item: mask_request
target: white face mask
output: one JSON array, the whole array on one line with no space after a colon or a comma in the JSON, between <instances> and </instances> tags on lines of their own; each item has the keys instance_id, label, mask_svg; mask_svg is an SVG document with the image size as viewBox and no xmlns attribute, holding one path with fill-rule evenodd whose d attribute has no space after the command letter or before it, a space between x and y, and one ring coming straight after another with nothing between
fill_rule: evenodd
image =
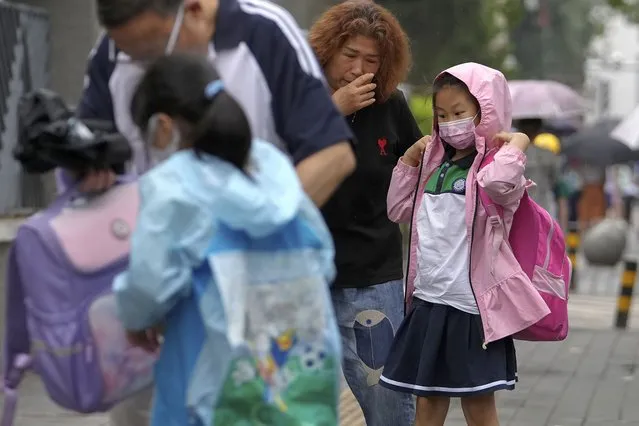
<instances>
[{"instance_id":1,"label":"white face mask","mask_svg":"<svg viewBox=\"0 0 639 426\"><path fill-rule=\"evenodd\" d=\"M181 138L179 130L175 124L172 127L172 136L168 145L162 149L155 147L153 143L156 136L158 128L159 117L156 113L149 121L147 136L147 143L148 151L147 151L149 166L152 167L168 159L171 155L179 150Z\"/></svg>"}]
</instances>

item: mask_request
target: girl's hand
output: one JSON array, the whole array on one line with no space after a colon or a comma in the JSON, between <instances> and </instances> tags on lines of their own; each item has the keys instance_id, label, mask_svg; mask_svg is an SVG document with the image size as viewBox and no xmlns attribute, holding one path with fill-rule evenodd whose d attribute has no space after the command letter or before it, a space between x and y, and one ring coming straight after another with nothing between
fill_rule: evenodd
<instances>
[{"instance_id":1,"label":"girl's hand","mask_svg":"<svg viewBox=\"0 0 639 426\"><path fill-rule=\"evenodd\" d=\"M525 152L528 147L530 143L528 136L523 133L517 132L513 133L509 132L501 132L496 134L494 140L500 141L502 145L508 145L515 146L523 152Z\"/></svg>"},{"instance_id":2,"label":"girl's hand","mask_svg":"<svg viewBox=\"0 0 639 426\"><path fill-rule=\"evenodd\" d=\"M407 150L401 159L406 165L413 167L417 167L421 163L425 150L432 140L431 136L427 135L420 139Z\"/></svg>"},{"instance_id":3,"label":"girl's hand","mask_svg":"<svg viewBox=\"0 0 639 426\"><path fill-rule=\"evenodd\" d=\"M81 192L89 193L105 191L106 190L113 186L116 180L116 176L114 172L110 170L97 170L88 172L85 176L83 176L79 187Z\"/></svg>"},{"instance_id":4,"label":"girl's hand","mask_svg":"<svg viewBox=\"0 0 639 426\"><path fill-rule=\"evenodd\" d=\"M153 353L159 350L162 339L160 327L155 327L144 330L138 331L127 331L127 339L130 344L136 347L139 347L148 352Z\"/></svg>"}]
</instances>

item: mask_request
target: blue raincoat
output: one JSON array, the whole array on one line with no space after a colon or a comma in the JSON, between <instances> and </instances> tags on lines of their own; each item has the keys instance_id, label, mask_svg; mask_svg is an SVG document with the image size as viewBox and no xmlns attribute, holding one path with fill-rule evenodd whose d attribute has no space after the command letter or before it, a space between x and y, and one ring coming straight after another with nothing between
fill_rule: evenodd
<instances>
[{"instance_id":1,"label":"blue raincoat","mask_svg":"<svg viewBox=\"0 0 639 426\"><path fill-rule=\"evenodd\" d=\"M164 341L155 372L155 396L152 419L152 426L217 425L337 425L338 412L340 345L328 287L334 276L333 249L330 235L319 212L305 194L289 160L270 143L254 141L248 175L215 157L198 158L190 151L178 152L140 178L141 208L132 241L129 269L115 279L114 286L120 318L128 330L139 330L165 323Z\"/></svg>"}]
</instances>

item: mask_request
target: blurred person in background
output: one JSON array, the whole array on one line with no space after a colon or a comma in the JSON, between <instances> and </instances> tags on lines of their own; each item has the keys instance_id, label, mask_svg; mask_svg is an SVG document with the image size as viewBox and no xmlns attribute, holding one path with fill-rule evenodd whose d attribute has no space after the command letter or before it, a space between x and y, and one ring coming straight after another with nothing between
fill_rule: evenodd
<instances>
[{"instance_id":1,"label":"blurred person in background","mask_svg":"<svg viewBox=\"0 0 639 426\"><path fill-rule=\"evenodd\" d=\"M414 402L411 395L396 393L379 386L378 381L393 340L394 334L402 320L404 309L402 238L399 226L388 219L386 200L393 168L404 152L422 136L403 94L396 87L407 75L411 61L408 39L396 18L386 9L370 1L356 0L342 3L327 10L315 23L309 31L310 42L324 70L334 101L350 125L356 137L355 153L358 167L323 208L324 215L335 242L337 275L332 295L342 339L344 357L343 368L346 380L362 409L368 426L412 426L414 417Z\"/></svg>"},{"instance_id":2,"label":"blurred person in background","mask_svg":"<svg viewBox=\"0 0 639 426\"><path fill-rule=\"evenodd\" d=\"M622 165L618 166L618 182L620 189L623 205L623 216L628 223L632 223L632 212L636 201L639 196L639 180L637 174L638 163L633 163L629 165Z\"/></svg>"},{"instance_id":3,"label":"blurred person in background","mask_svg":"<svg viewBox=\"0 0 639 426\"><path fill-rule=\"evenodd\" d=\"M577 171L577 163L574 161L566 160L561 172L556 189L556 194L559 213L558 217L560 225L565 233L569 230L572 224L578 223L578 205L581 194L582 186L581 177Z\"/></svg>"},{"instance_id":4,"label":"blurred person in background","mask_svg":"<svg viewBox=\"0 0 639 426\"><path fill-rule=\"evenodd\" d=\"M606 212L612 216L620 218L624 217L624 211L622 191L619 172L619 166L610 166L605 169L605 176L604 189L607 207Z\"/></svg>"},{"instance_id":5,"label":"blurred person in background","mask_svg":"<svg viewBox=\"0 0 639 426\"><path fill-rule=\"evenodd\" d=\"M603 167L595 166L587 163L583 163L579 166L578 171L582 184L582 189L578 205L578 214L579 224L581 231L585 231L605 217L607 209L610 203L606 196L605 188L606 178L606 169Z\"/></svg>"},{"instance_id":6,"label":"blurred person in background","mask_svg":"<svg viewBox=\"0 0 639 426\"><path fill-rule=\"evenodd\" d=\"M536 185L528 189L529 195L542 207L552 214L553 216L558 217L558 211L555 198L555 190L559 181L559 176L561 168L561 161L560 157L549 150L535 145L531 143L526 154L527 160L525 175L529 179L533 181ZM543 121L540 119L522 119L514 123L514 127L519 131L527 135L532 142L536 137L542 133L543 129Z\"/></svg>"},{"instance_id":7,"label":"blurred person in background","mask_svg":"<svg viewBox=\"0 0 639 426\"><path fill-rule=\"evenodd\" d=\"M254 136L275 144L287 153L295 165L305 190L317 205L322 205L354 167L355 161L350 141L352 132L327 92L322 70L292 16L281 7L265 0L95 0L100 24L107 30L90 55L84 90L77 109L79 118L111 120L132 145L135 153L133 172L140 174L167 157L148 156L143 148L142 136L130 115L131 98L149 62L173 51L192 52L208 56L215 64L228 93L235 98L245 111ZM126 426L147 424L151 395L148 390L122 403L111 412L111 425ZM81 177L80 189L89 192L98 192L110 187L115 182L115 174L108 169L78 173L60 173L59 185L66 186ZM171 120L158 120L158 133L172 134Z\"/></svg>"},{"instance_id":8,"label":"blurred person in background","mask_svg":"<svg viewBox=\"0 0 639 426\"><path fill-rule=\"evenodd\" d=\"M579 129L583 121L582 117L579 116L568 119L544 120L543 125L544 131L556 138L558 144L557 149L552 151L560 156L559 162L560 166L560 170L557 182L554 189L557 206L557 218L561 227L564 232L568 232L572 223L577 224L577 205L581 191L581 182L578 174L573 167L574 163L561 155L561 143L562 139L576 133Z\"/></svg>"}]
</instances>

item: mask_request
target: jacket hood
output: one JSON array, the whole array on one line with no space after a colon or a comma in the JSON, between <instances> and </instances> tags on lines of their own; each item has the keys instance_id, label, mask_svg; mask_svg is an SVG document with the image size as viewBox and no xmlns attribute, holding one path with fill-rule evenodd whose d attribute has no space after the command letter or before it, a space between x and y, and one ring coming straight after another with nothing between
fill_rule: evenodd
<instances>
[{"instance_id":1,"label":"jacket hood","mask_svg":"<svg viewBox=\"0 0 639 426\"><path fill-rule=\"evenodd\" d=\"M210 206L212 216L231 228L243 231L254 237L262 237L270 234L291 221L298 213L305 198L305 194L292 165L286 156L272 144L255 139L252 146L247 175L228 163L217 158L208 156L197 161L191 162L191 167L195 164L195 174L199 189L192 194L199 197L203 203ZM189 151L188 155L195 155Z\"/></svg>"},{"instance_id":2,"label":"jacket hood","mask_svg":"<svg viewBox=\"0 0 639 426\"><path fill-rule=\"evenodd\" d=\"M507 81L504 75L499 71L477 63L470 62L457 65L447 69L438 75L437 78L447 72L465 83L471 93L480 104L481 120L476 129L476 135L484 139L487 146L478 146L478 150L482 151L493 147L493 137L500 131L510 131L512 124L512 101ZM480 140L476 141L478 145L484 143ZM437 132L437 125L435 124L435 131Z\"/></svg>"}]
</instances>

